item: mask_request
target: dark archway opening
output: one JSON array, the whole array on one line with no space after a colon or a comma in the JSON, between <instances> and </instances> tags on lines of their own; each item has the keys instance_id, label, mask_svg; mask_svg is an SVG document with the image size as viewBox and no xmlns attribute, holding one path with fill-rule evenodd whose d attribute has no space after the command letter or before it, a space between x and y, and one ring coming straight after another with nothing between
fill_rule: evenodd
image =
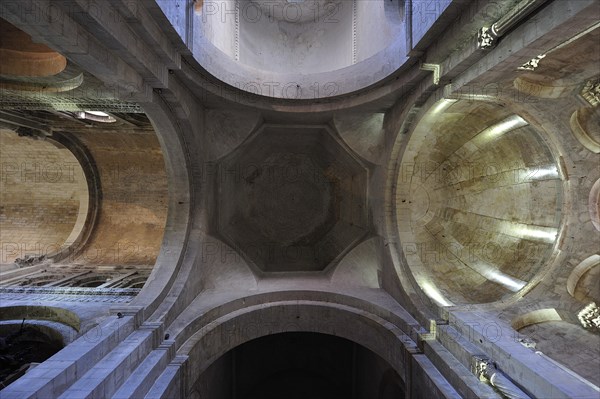
<instances>
[{"instance_id":1,"label":"dark archway opening","mask_svg":"<svg viewBox=\"0 0 600 399\"><path fill-rule=\"evenodd\" d=\"M49 358L64 347L62 339L53 334L50 329L41 328L40 326L27 324L25 320L20 324L4 324L0 325L0 390L8 385L23 375L31 368Z\"/></svg>"},{"instance_id":2,"label":"dark archway opening","mask_svg":"<svg viewBox=\"0 0 600 399\"><path fill-rule=\"evenodd\" d=\"M195 382L189 395L190 398L215 399L362 399L387 398L392 394L396 398L403 398L405 390L402 380L389 364L376 354L352 341L325 334L296 332L271 335L250 341L228 352L212 364Z\"/></svg>"}]
</instances>

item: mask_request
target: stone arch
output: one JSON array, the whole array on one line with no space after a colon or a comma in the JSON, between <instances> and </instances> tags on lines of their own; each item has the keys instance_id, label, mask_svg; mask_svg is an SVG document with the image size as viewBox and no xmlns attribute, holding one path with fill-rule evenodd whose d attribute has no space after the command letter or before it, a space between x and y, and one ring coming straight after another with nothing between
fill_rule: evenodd
<instances>
[{"instance_id":1,"label":"stone arch","mask_svg":"<svg viewBox=\"0 0 600 399\"><path fill-rule=\"evenodd\" d=\"M130 304L135 307L140 305L146 309L146 318L157 308L161 300L166 296L180 269L188 239L192 196L190 189L190 183L187 165L187 155L182 137L183 133L172 112L160 97L155 97L153 102L142 104L145 112L150 120L158 138L163 154L168 186L168 197L167 218L161 248L149 277L142 290Z\"/></svg>"},{"instance_id":2,"label":"stone arch","mask_svg":"<svg viewBox=\"0 0 600 399\"><path fill-rule=\"evenodd\" d=\"M72 328L78 332L81 328L79 316L73 312L69 310L61 308L49 306L10 306L0 308L0 320L21 320L25 319L40 320L46 320L63 324Z\"/></svg>"},{"instance_id":3,"label":"stone arch","mask_svg":"<svg viewBox=\"0 0 600 399\"><path fill-rule=\"evenodd\" d=\"M577 298L577 291L578 285L585 275L593 269L597 268L600 264L600 255L594 254L581 261L571 272L567 280L566 284L566 288L569 294L574 297L578 299L585 299L583 298ZM600 301L600 298L592 298L598 301Z\"/></svg>"},{"instance_id":4,"label":"stone arch","mask_svg":"<svg viewBox=\"0 0 600 399\"><path fill-rule=\"evenodd\" d=\"M584 108L577 109L571 116L570 121L571 130L576 139L580 142L580 144L593 153L600 154L600 142L589 133L589 128L594 126L593 121L590 121L594 116L595 109L591 108ZM600 135L600 132L596 133Z\"/></svg>"},{"instance_id":5,"label":"stone arch","mask_svg":"<svg viewBox=\"0 0 600 399\"><path fill-rule=\"evenodd\" d=\"M113 276L109 273L101 273L95 272L97 273L89 273L82 276L76 278L72 281L70 285L74 287L87 287L92 288L97 287L109 281Z\"/></svg>"},{"instance_id":6,"label":"stone arch","mask_svg":"<svg viewBox=\"0 0 600 399\"><path fill-rule=\"evenodd\" d=\"M69 344L74 341L77 335L77 331L73 328L64 324L55 321L34 319L26 320L21 319L19 320L0 320L0 329L5 331L19 329L23 326L29 326L34 328L64 346Z\"/></svg>"},{"instance_id":7,"label":"stone arch","mask_svg":"<svg viewBox=\"0 0 600 399\"><path fill-rule=\"evenodd\" d=\"M589 212L592 223L596 229L596 230L600 231L600 179L598 179L591 188L588 201Z\"/></svg>"},{"instance_id":8,"label":"stone arch","mask_svg":"<svg viewBox=\"0 0 600 399\"><path fill-rule=\"evenodd\" d=\"M553 321L564 321L564 320L559 313L555 308L546 308L532 311L518 316L513 319L511 323L512 327L517 331L529 326L536 324Z\"/></svg>"},{"instance_id":9,"label":"stone arch","mask_svg":"<svg viewBox=\"0 0 600 399\"><path fill-rule=\"evenodd\" d=\"M539 82L523 77L517 77L514 82L514 87L524 94L542 98L553 99L570 95L578 85L576 84L566 85L559 81L547 83L548 82Z\"/></svg>"},{"instance_id":10,"label":"stone arch","mask_svg":"<svg viewBox=\"0 0 600 399\"><path fill-rule=\"evenodd\" d=\"M227 352L210 366L192 386L191 390L184 394L185 397L197 399L235 396L239 398L274 398L289 397L298 399L311 398L350 398L379 399L384 393L383 399L400 398L406 395L389 396L391 391L404 393L404 384L396 372L377 355L358 344L337 336L311 332L288 332L267 335L247 342Z\"/></svg>"},{"instance_id":11,"label":"stone arch","mask_svg":"<svg viewBox=\"0 0 600 399\"><path fill-rule=\"evenodd\" d=\"M84 246L92 234L97 221L101 205L102 191L99 173L94 160L88 149L74 136L63 132L53 132L51 139L68 148L78 161L81 166L87 182L87 195L88 199L86 208L87 215L80 211L75 227L73 231L66 241L71 244L58 253L54 255L53 261L57 262L74 255Z\"/></svg>"},{"instance_id":12,"label":"stone arch","mask_svg":"<svg viewBox=\"0 0 600 399\"><path fill-rule=\"evenodd\" d=\"M268 303L252 306L232 312L208 324L189 337L181 346L177 353L179 357L187 357L184 380L191 384L216 360L230 350L248 341L268 335L286 332L313 332L337 336L359 344L378 355L390 365L405 381L407 377L407 348L414 347L414 343L395 325L372 313L349 306L319 301L304 301L294 300ZM189 388L184 386L184 392Z\"/></svg>"}]
</instances>

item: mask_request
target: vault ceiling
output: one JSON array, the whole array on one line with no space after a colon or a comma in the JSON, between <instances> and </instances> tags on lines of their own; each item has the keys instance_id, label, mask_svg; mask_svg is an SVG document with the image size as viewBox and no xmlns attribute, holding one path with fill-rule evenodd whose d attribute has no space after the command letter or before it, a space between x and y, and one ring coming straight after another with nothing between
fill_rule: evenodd
<instances>
[{"instance_id":1,"label":"vault ceiling","mask_svg":"<svg viewBox=\"0 0 600 399\"><path fill-rule=\"evenodd\" d=\"M367 233L367 208L366 198L367 170L356 155L350 152L328 127L305 127L264 125L247 141L220 162L216 178L218 217L218 231L253 264L261 270L267 272L300 271L321 271L360 240Z\"/></svg>"}]
</instances>

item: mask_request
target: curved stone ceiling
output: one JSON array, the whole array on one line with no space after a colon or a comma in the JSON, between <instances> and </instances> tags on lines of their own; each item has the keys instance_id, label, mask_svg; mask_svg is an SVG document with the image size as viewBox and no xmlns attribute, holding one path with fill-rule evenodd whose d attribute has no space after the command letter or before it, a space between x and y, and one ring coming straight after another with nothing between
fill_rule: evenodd
<instances>
[{"instance_id":1,"label":"curved stone ceiling","mask_svg":"<svg viewBox=\"0 0 600 399\"><path fill-rule=\"evenodd\" d=\"M80 86L83 82L83 73L73 65L68 63L65 57L47 46L33 41L31 36L0 17L0 88L12 91L2 95L7 99L20 93L35 92L39 95L43 93L58 93L72 90Z\"/></svg>"},{"instance_id":2,"label":"curved stone ceiling","mask_svg":"<svg viewBox=\"0 0 600 399\"><path fill-rule=\"evenodd\" d=\"M38 136L26 137L28 130L24 128L18 133L10 130L0 129L0 159L2 159L2 170L0 176L0 264L12 263L19 260L52 258L74 245L85 227L88 215L89 197L89 188L82 165L71 151L55 140Z\"/></svg>"},{"instance_id":3,"label":"curved stone ceiling","mask_svg":"<svg viewBox=\"0 0 600 399\"><path fill-rule=\"evenodd\" d=\"M252 94L285 99L311 99L333 97L363 89L388 77L400 68L407 59L403 2L398 0L353 1L343 0L309 0L303 1L269 0L220 0L203 3L195 8L192 52L197 62L212 75L225 83Z\"/></svg>"},{"instance_id":4,"label":"curved stone ceiling","mask_svg":"<svg viewBox=\"0 0 600 399\"><path fill-rule=\"evenodd\" d=\"M344 0L253 0L242 0L240 7L246 10L245 13L248 18L252 16L251 11L257 16L260 11L267 18L271 18L278 21L284 21L304 23L326 18L329 15L334 15L339 8L343 6ZM259 9L252 10L253 5L261 9Z\"/></svg>"},{"instance_id":5,"label":"curved stone ceiling","mask_svg":"<svg viewBox=\"0 0 600 399\"><path fill-rule=\"evenodd\" d=\"M562 200L562 185L559 168L543 137L521 117L502 106L491 103L443 100L432 107L419 122L412 134L403 158L397 182L397 220L403 251L410 270L424 292L440 305L490 302L502 299L522 290L548 263L559 234Z\"/></svg>"},{"instance_id":6,"label":"curved stone ceiling","mask_svg":"<svg viewBox=\"0 0 600 399\"><path fill-rule=\"evenodd\" d=\"M264 125L248 140L218 163L216 180L218 196L218 216L217 229L226 241L243 254L248 261L264 272L307 271L319 271L324 269L364 237L367 231L367 208L366 199L367 171L360 161L334 134L328 126L306 127Z\"/></svg>"},{"instance_id":7,"label":"curved stone ceiling","mask_svg":"<svg viewBox=\"0 0 600 399\"><path fill-rule=\"evenodd\" d=\"M67 65L67 61L65 57L43 44L36 43L32 40L31 36L4 20L0 18L0 75L38 77L43 77L55 75L63 71Z\"/></svg>"}]
</instances>

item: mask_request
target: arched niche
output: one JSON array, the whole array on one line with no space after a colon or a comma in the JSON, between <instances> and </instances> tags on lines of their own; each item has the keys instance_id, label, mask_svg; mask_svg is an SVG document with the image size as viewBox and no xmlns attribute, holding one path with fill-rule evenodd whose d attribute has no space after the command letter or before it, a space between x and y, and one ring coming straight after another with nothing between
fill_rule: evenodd
<instances>
[{"instance_id":1,"label":"arched niche","mask_svg":"<svg viewBox=\"0 0 600 399\"><path fill-rule=\"evenodd\" d=\"M591 220L596 230L600 231L600 178L594 184L591 189L589 194L588 205Z\"/></svg>"},{"instance_id":2,"label":"arched niche","mask_svg":"<svg viewBox=\"0 0 600 399\"><path fill-rule=\"evenodd\" d=\"M600 111L598 107L592 108L583 107L575 111L572 115L570 121L571 130L576 139L580 142L583 147L596 154L600 154L600 129L598 122L600 119Z\"/></svg>"},{"instance_id":3,"label":"arched niche","mask_svg":"<svg viewBox=\"0 0 600 399\"><path fill-rule=\"evenodd\" d=\"M599 285L600 267L600 255L594 254L581 261L571 272L567 280L566 285L567 290L570 295L581 301L600 301L600 289Z\"/></svg>"}]
</instances>

